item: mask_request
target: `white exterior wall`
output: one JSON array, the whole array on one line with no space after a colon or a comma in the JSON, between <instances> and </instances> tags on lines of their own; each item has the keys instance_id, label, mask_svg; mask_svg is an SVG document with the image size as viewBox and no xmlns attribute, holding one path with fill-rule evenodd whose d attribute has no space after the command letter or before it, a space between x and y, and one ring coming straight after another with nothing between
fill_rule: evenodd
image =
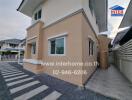
<instances>
[{"instance_id":1,"label":"white exterior wall","mask_svg":"<svg viewBox=\"0 0 132 100\"><path fill-rule=\"evenodd\" d=\"M116 65L125 76L132 82L132 40L129 41L118 49L118 50L114 52L115 54L115 63Z\"/></svg>"},{"instance_id":2,"label":"white exterior wall","mask_svg":"<svg viewBox=\"0 0 132 100\"><path fill-rule=\"evenodd\" d=\"M91 11L89 7L89 0L82 0L82 5L85 12L89 20L89 21L91 24L97 35L98 33L99 35L99 28L97 24L96 23L96 18L94 14L92 15Z\"/></svg>"},{"instance_id":3,"label":"white exterior wall","mask_svg":"<svg viewBox=\"0 0 132 100\"><path fill-rule=\"evenodd\" d=\"M12 48L9 44L4 43L1 47L1 49ZM18 49L18 46L16 46L15 49Z\"/></svg>"},{"instance_id":4,"label":"white exterior wall","mask_svg":"<svg viewBox=\"0 0 132 100\"><path fill-rule=\"evenodd\" d=\"M9 44L3 44L1 47L1 49L10 48Z\"/></svg>"},{"instance_id":5,"label":"white exterior wall","mask_svg":"<svg viewBox=\"0 0 132 100\"><path fill-rule=\"evenodd\" d=\"M5 45L4 43L1 47L1 49L12 48L10 45L5 43Z\"/></svg>"},{"instance_id":6,"label":"white exterior wall","mask_svg":"<svg viewBox=\"0 0 132 100\"><path fill-rule=\"evenodd\" d=\"M96 23L96 19L94 15L92 16L91 12L89 8L89 0L46 0L48 1L44 2L45 3L39 6L39 7L35 9L34 13L40 9L42 8L42 16L41 20L43 21L45 26L43 27L45 27L57 21L58 20L63 18L77 11L78 11L78 10L83 8L92 26L96 33L97 35L99 32L99 31L98 27ZM32 19L32 23L35 23L34 19L33 21ZM34 18L34 17L35 16L31 17Z\"/></svg>"},{"instance_id":7,"label":"white exterior wall","mask_svg":"<svg viewBox=\"0 0 132 100\"><path fill-rule=\"evenodd\" d=\"M50 0L46 1L43 5L43 9L42 7L43 11L42 20L44 21L45 25L45 26L49 25L57 20L58 20L66 16L67 16L72 13L82 8L81 4L81 0Z\"/></svg>"}]
</instances>

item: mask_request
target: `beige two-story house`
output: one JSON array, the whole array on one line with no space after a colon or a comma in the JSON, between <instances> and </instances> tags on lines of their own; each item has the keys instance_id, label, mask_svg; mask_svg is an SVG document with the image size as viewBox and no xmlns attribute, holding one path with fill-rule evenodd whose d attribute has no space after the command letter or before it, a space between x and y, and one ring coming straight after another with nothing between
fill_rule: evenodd
<instances>
[{"instance_id":1,"label":"beige two-story house","mask_svg":"<svg viewBox=\"0 0 132 100\"><path fill-rule=\"evenodd\" d=\"M24 68L35 73L45 73L49 75L60 79L80 86L83 86L85 83L90 77L97 67L97 65L93 64L86 64L84 63L95 62L97 61L98 49L98 40L97 36L102 32L107 31L107 0L23 0L18 9L18 11L32 18L32 25L28 28L27 29L27 34L26 47L24 63ZM60 63L62 63L57 65L49 64L44 64L48 62ZM73 61L74 63L79 62L83 63L75 66L72 65ZM62 62L67 62L67 64L63 65Z\"/></svg>"}]
</instances>

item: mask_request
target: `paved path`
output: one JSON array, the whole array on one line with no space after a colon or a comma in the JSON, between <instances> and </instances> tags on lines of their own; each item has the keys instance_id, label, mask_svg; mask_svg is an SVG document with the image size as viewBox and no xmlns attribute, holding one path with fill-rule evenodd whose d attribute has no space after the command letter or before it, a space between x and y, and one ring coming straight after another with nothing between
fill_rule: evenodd
<instances>
[{"instance_id":1,"label":"paved path","mask_svg":"<svg viewBox=\"0 0 132 100\"><path fill-rule=\"evenodd\" d=\"M132 100L132 84L117 70L114 66L110 66L112 67L109 67L109 69L105 70L98 69L94 74L91 79L90 79L86 85L86 88L99 93L110 97L116 98L122 100Z\"/></svg>"},{"instance_id":2,"label":"paved path","mask_svg":"<svg viewBox=\"0 0 132 100\"><path fill-rule=\"evenodd\" d=\"M10 64L5 63L1 63L0 70L2 75L5 80L7 86L11 94L11 96L13 99L14 100L27 100L31 99L32 100L36 97L39 97L39 100L41 99L44 100L55 100L59 98L62 94L57 91L53 90L52 92L49 88L49 87L43 84L38 80L28 74L21 71L15 67L13 66L8 65ZM55 99L52 99L53 98Z\"/></svg>"},{"instance_id":3,"label":"paved path","mask_svg":"<svg viewBox=\"0 0 132 100\"><path fill-rule=\"evenodd\" d=\"M45 74L37 75L34 74L26 70L25 70L18 65L14 63L13 65L13 63L7 64L9 63L4 63L0 62L0 78L3 77L2 80L4 80L6 87L7 94L11 96L6 99L4 98L1 99L1 93L0 96L0 100L113 100L113 99L99 94L95 92L88 90L84 89L86 90L81 89L77 86L64 81L58 79ZM2 92L0 88L0 93ZM3 96L7 97L4 95L3 95Z\"/></svg>"}]
</instances>

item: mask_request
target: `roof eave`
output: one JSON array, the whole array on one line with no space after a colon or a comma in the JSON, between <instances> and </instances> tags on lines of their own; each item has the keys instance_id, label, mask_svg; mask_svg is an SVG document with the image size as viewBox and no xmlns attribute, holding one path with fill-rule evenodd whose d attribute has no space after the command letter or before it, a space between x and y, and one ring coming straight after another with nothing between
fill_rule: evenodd
<instances>
[{"instance_id":1,"label":"roof eave","mask_svg":"<svg viewBox=\"0 0 132 100\"><path fill-rule=\"evenodd\" d=\"M44 2L44 0L22 0L21 4L20 5L17 10L18 11L24 14L25 15L30 16L28 17L32 17L34 11L38 6Z\"/></svg>"},{"instance_id":2,"label":"roof eave","mask_svg":"<svg viewBox=\"0 0 132 100\"><path fill-rule=\"evenodd\" d=\"M17 7L17 11L19 11L24 1L25 0L22 0L18 8Z\"/></svg>"},{"instance_id":3,"label":"roof eave","mask_svg":"<svg viewBox=\"0 0 132 100\"><path fill-rule=\"evenodd\" d=\"M107 17L108 11L108 0L102 0L99 2L97 2L96 7L96 12L95 12L97 20L97 23L99 27L99 32L103 32L108 31L107 23L108 23ZM98 6L98 7L97 8L97 6ZM102 16L103 16L103 17L102 18Z\"/></svg>"},{"instance_id":4,"label":"roof eave","mask_svg":"<svg viewBox=\"0 0 132 100\"><path fill-rule=\"evenodd\" d=\"M125 14L123 18L119 27L120 28L122 28L127 27L132 25L132 16L130 12L132 11L132 1L130 0L130 2L127 9Z\"/></svg>"}]
</instances>

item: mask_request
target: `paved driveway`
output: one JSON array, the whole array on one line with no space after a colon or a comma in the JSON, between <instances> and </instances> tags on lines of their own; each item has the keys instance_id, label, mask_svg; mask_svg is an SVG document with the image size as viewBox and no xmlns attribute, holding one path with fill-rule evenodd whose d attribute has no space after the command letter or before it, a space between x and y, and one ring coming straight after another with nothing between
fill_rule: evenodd
<instances>
[{"instance_id":1,"label":"paved driveway","mask_svg":"<svg viewBox=\"0 0 132 100\"><path fill-rule=\"evenodd\" d=\"M11 64L1 62L0 65L0 69L1 83L3 83L3 87L4 91L2 91L2 89L0 89L0 93L4 93L4 95L0 94L0 100L112 100L112 99L88 90L82 90L76 86L68 83L64 81L54 78L45 74L41 75L36 75L25 70L16 64L11 63Z\"/></svg>"},{"instance_id":2,"label":"paved driveway","mask_svg":"<svg viewBox=\"0 0 132 100\"><path fill-rule=\"evenodd\" d=\"M99 93L107 96L115 98L121 100L132 100L132 83L129 82L114 66L110 66L107 70L104 70L98 69L91 78L86 85L86 88Z\"/></svg>"}]
</instances>

